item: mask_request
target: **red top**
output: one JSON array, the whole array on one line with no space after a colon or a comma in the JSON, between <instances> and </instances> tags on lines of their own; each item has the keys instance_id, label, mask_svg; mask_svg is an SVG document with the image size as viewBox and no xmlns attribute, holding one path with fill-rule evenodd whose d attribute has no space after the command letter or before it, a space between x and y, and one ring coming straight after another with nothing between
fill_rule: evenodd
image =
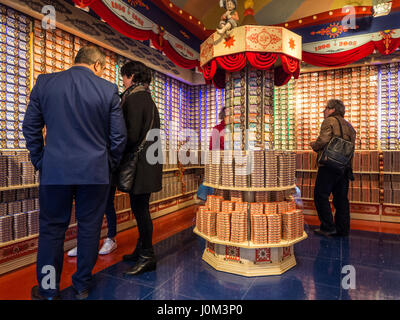
<instances>
[{"instance_id":1,"label":"red top","mask_svg":"<svg viewBox=\"0 0 400 320\"><path fill-rule=\"evenodd\" d=\"M219 124L214 127L212 133L211 137L210 142L209 150L224 150L224 136L225 122L223 119ZM218 135L220 135L219 136L220 143L218 147ZM217 132L218 129L218 133Z\"/></svg>"}]
</instances>

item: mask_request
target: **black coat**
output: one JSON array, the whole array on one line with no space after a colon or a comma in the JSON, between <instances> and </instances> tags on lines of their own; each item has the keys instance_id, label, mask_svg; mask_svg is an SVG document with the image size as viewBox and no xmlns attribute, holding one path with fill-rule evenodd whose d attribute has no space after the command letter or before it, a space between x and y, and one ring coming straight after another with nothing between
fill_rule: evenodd
<instances>
[{"instance_id":1,"label":"black coat","mask_svg":"<svg viewBox=\"0 0 400 320\"><path fill-rule=\"evenodd\" d=\"M134 90L129 96L127 96L122 106L124 117L126 123L128 138L125 152L136 151L137 148L146 136L150 126L152 118L152 110L154 107L154 121L152 129L160 129L160 119L158 110L151 96L150 92L141 90L141 91ZM149 163L146 158L146 154L147 150L152 144L157 142L159 145L159 150L161 150L161 140L157 140L155 142L151 141L146 142L145 146L141 153L137 166L136 176L131 193L136 194L142 194L156 192L160 191L162 188L162 163L158 162L154 165Z\"/></svg>"}]
</instances>

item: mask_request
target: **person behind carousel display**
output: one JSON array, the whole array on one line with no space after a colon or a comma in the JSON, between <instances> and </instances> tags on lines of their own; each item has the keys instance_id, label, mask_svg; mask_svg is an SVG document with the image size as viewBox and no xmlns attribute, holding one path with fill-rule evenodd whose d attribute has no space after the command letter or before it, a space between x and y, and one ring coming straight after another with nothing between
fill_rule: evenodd
<instances>
[{"instance_id":1,"label":"person behind carousel display","mask_svg":"<svg viewBox=\"0 0 400 320\"><path fill-rule=\"evenodd\" d=\"M221 0L220 3L220 7L224 7L227 11L221 16L221 20L217 29L217 32L222 35L226 33L228 36L232 29L238 26L239 17L237 12L236 10L237 4L237 0Z\"/></svg>"}]
</instances>

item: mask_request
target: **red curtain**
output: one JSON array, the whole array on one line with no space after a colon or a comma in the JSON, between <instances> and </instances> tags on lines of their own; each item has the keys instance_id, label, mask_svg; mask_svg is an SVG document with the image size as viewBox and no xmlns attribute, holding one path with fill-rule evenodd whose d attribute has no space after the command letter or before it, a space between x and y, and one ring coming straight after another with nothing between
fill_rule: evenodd
<instances>
[{"instance_id":1,"label":"red curtain","mask_svg":"<svg viewBox=\"0 0 400 320\"><path fill-rule=\"evenodd\" d=\"M225 70L221 69L217 69L217 70L213 79L212 78L212 82L216 88L220 89L224 89L226 84L225 79Z\"/></svg>"},{"instance_id":2,"label":"red curtain","mask_svg":"<svg viewBox=\"0 0 400 320\"><path fill-rule=\"evenodd\" d=\"M92 4L94 2L98 0L74 0L75 4L76 4L81 7L83 8L88 6Z\"/></svg>"},{"instance_id":3,"label":"red curtain","mask_svg":"<svg viewBox=\"0 0 400 320\"><path fill-rule=\"evenodd\" d=\"M206 83L210 83L210 81L219 89L225 88L225 72L235 72L244 68L249 60L250 65L261 70L266 70L273 67L279 56L279 54L269 53L245 52L247 53L239 53L226 56L218 57L210 61L202 67L202 72L205 79ZM275 85L280 86L284 85L294 76L296 80L300 74L300 61L294 58L281 54L282 66L275 69Z\"/></svg>"},{"instance_id":4,"label":"red curtain","mask_svg":"<svg viewBox=\"0 0 400 320\"><path fill-rule=\"evenodd\" d=\"M122 34L133 39L142 41L145 40L151 40L154 46L159 50L163 51L172 62L181 67L187 69L192 69L199 65L199 60L193 60L187 59L182 56L170 45L168 41L164 39L160 39L160 35L156 34L151 30L144 30L138 29L126 23L109 10L100 0L73 0L78 5L84 7L89 6L99 16L109 25L117 31Z\"/></svg>"},{"instance_id":5,"label":"red curtain","mask_svg":"<svg viewBox=\"0 0 400 320\"><path fill-rule=\"evenodd\" d=\"M120 33L128 37L132 38L136 40L141 40L141 41L150 39L153 32L150 30L141 30L133 27L126 23L111 12L102 2L97 0L98 1L94 1L90 4L90 8L105 21L109 25ZM83 1L81 0L73 0L76 2Z\"/></svg>"},{"instance_id":6,"label":"red curtain","mask_svg":"<svg viewBox=\"0 0 400 320\"><path fill-rule=\"evenodd\" d=\"M353 63L373 53L376 48L381 54L386 55L393 53L396 49L400 47L400 38L391 38L389 39L384 39L377 41L371 41L359 47L350 50L337 53L329 54L321 54L311 53L303 51L303 61L310 64L317 66L328 67L336 67L345 66L349 64Z\"/></svg>"},{"instance_id":7,"label":"red curtain","mask_svg":"<svg viewBox=\"0 0 400 320\"><path fill-rule=\"evenodd\" d=\"M158 39L152 39L152 43L155 48L160 51L163 51L163 46L160 44L160 40L158 36Z\"/></svg>"},{"instance_id":8,"label":"red curtain","mask_svg":"<svg viewBox=\"0 0 400 320\"><path fill-rule=\"evenodd\" d=\"M226 56L218 57L216 59L219 65L224 69L229 72L234 72L238 71L242 69L246 66L247 61L245 53L239 53L230 55Z\"/></svg>"},{"instance_id":9,"label":"red curtain","mask_svg":"<svg viewBox=\"0 0 400 320\"><path fill-rule=\"evenodd\" d=\"M209 80L213 79L215 74L217 70L217 64L215 60L213 59L204 66L203 67L202 72L205 79L205 80Z\"/></svg>"},{"instance_id":10,"label":"red curtain","mask_svg":"<svg viewBox=\"0 0 400 320\"><path fill-rule=\"evenodd\" d=\"M288 56L281 54L281 58L283 70L288 74L292 74L295 73L299 66L299 62L298 60Z\"/></svg>"},{"instance_id":11,"label":"red curtain","mask_svg":"<svg viewBox=\"0 0 400 320\"><path fill-rule=\"evenodd\" d=\"M280 87L278 86L282 86L288 83L292 77L293 74L291 73L287 73L282 66L278 67L277 67L274 72L274 85Z\"/></svg>"},{"instance_id":12,"label":"red curtain","mask_svg":"<svg viewBox=\"0 0 400 320\"><path fill-rule=\"evenodd\" d=\"M399 47L400 47L400 38L398 38L394 39L392 38L387 40L383 39L380 41L374 42L375 46L375 47L380 53L384 55L388 55L392 53Z\"/></svg>"},{"instance_id":13,"label":"red curtain","mask_svg":"<svg viewBox=\"0 0 400 320\"><path fill-rule=\"evenodd\" d=\"M296 70L293 74L294 79L298 79L300 75L301 67L300 68L301 64L299 60L298 63L298 65Z\"/></svg>"},{"instance_id":14,"label":"red curtain","mask_svg":"<svg viewBox=\"0 0 400 320\"><path fill-rule=\"evenodd\" d=\"M330 54L322 54L310 53L303 51L303 61L309 64L317 66L328 67L334 67L345 66L361 59L373 53L375 48L373 41L368 43L357 48L350 50L342 52Z\"/></svg>"},{"instance_id":15,"label":"red curtain","mask_svg":"<svg viewBox=\"0 0 400 320\"><path fill-rule=\"evenodd\" d=\"M163 50L169 59L176 64L181 67L187 69L192 69L199 65L199 60L192 60L186 59L179 54L174 48L170 45L168 41L164 40L163 43Z\"/></svg>"},{"instance_id":16,"label":"red curtain","mask_svg":"<svg viewBox=\"0 0 400 320\"><path fill-rule=\"evenodd\" d=\"M255 68L262 70L266 70L270 68L274 65L278 58L279 54L273 53L268 53L250 52L246 52L246 55L247 59L251 65Z\"/></svg>"}]
</instances>

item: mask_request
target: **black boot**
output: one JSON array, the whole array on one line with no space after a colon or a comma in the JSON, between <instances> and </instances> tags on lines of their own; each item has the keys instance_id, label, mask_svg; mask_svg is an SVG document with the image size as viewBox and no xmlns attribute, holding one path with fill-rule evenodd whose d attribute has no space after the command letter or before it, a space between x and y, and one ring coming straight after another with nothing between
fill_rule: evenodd
<instances>
[{"instance_id":1,"label":"black boot","mask_svg":"<svg viewBox=\"0 0 400 320\"><path fill-rule=\"evenodd\" d=\"M129 276L133 275L137 275L145 272L152 271L156 269L156 260L153 247L149 249L142 249L137 262L133 267L124 273L124 274Z\"/></svg>"},{"instance_id":2,"label":"black boot","mask_svg":"<svg viewBox=\"0 0 400 320\"><path fill-rule=\"evenodd\" d=\"M137 242L136 248L135 249L132 254L126 255L123 256L123 261L132 262L136 262L139 258L140 252L142 248L142 243L140 237Z\"/></svg>"}]
</instances>

